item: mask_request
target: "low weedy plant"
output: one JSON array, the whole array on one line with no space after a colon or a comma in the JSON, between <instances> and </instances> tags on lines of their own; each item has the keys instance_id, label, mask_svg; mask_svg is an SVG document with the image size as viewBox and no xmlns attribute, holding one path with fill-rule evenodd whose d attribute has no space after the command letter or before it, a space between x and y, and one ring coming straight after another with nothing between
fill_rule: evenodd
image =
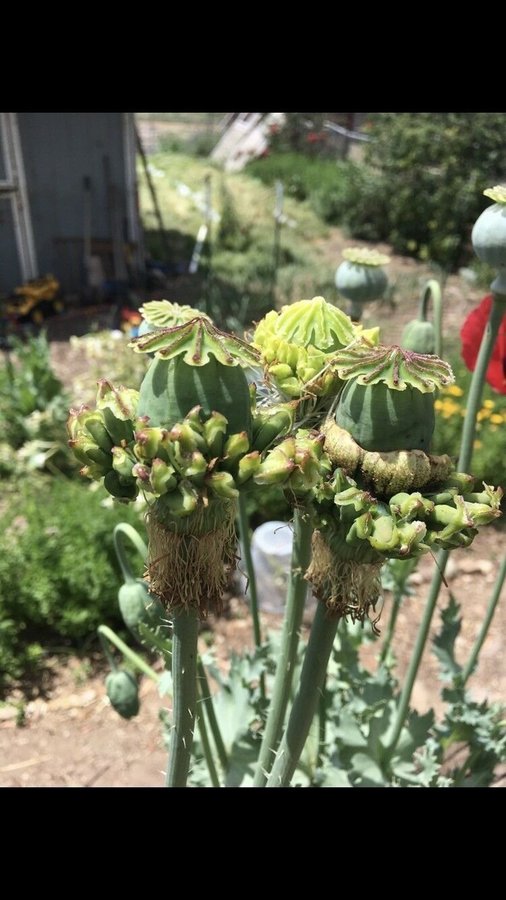
<instances>
[{"instance_id":1,"label":"low weedy plant","mask_svg":"<svg viewBox=\"0 0 506 900\"><path fill-rule=\"evenodd\" d=\"M160 605L158 624L140 623L141 637L170 659L173 702L166 785L187 785L199 698L207 716L199 715L199 746L214 786L230 782L231 760L215 714L228 692L248 710L247 753L256 752L251 778L255 786L288 787L298 768L316 714L321 720L316 766L322 783L333 783L327 767L334 762L342 783L429 783L416 777L429 768L438 784L440 759L428 721L412 736L417 717L408 707L450 549L470 546L479 529L499 517L502 489L479 483L468 471L484 377L506 303L506 238L501 231L506 209L498 203L499 239L492 228L478 245L489 244L500 273L494 284L489 328L484 337L470 391L459 461L431 453L437 394L455 381L450 366L437 356L379 344L377 332L368 333L319 296L267 314L247 342L217 329L208 318L197 313L188 321L145 334L130 343L134 352L155 354L138 392L101 380L95 408L72 409L68 425L71 448L83 464L82 474L100 481L120 502L130 502L142 491L148 504L147 593L144 586L129 584L149 613L150 593ZM293 509L294 543L285 617L273 680L261 636L254 594L251 590L257 651L252 659L237 663L243 694L232 677L213 702L197 647L199 621L210 611L219 612L226 574L234 565L236 549L235 520L238 514L243 545L248 546L244 493L280 484ZM398 694L389 679L392 638L377 674L385 689L372 715L352 703L346 722L355 735L347 752L340 712L329 718L322 697L341 696L348 655L339 623L370 621L375 630L383 564L390 559L408 566L422 555L438 549L438 565L404 685ZM485 628L462 672L455 666L452 643L445 635L437 646L454 681L445 733L449 742L469 706L463 687L477 660ZM119 673L107 686L111 701L123 715L133 715L137 709L131 678ZM299 675L299 635L308 580L319 600ZM484 732L494 735L488 765L501 756L503 744L496 710L474 710ZM338 691L334 690L329 662L334 652L341 653ZM505 575L502 568L486 615L490 622ZM247 695L252 670L258 687L253 716ZM448 611L445 634L457 632L455 604ZM101 637L135 661L109 630ZM207 730L208 722L219 758L220 778ZM171 639L159 632L171 622ZM328 670L330 687L323 691Z\"/></svg>"},{"instance_id":2,"label":"low weedy plant","mask_svg":"<svg viewBox=\"0 0 506 900\"><path fill-rule=\"evenodd\" d=\"M62 383L55 375L51 366L49 345L45 333L22 340L13 336L10 340L10 349L4 355L5 364L0 370L0 425L2 437L0 441L0 477L25 473L36 469L54 472L59 471L69 472L73 466L73 461L62 438L63 429L68 412L68 399Z\"/></svg>"}]
</instances>

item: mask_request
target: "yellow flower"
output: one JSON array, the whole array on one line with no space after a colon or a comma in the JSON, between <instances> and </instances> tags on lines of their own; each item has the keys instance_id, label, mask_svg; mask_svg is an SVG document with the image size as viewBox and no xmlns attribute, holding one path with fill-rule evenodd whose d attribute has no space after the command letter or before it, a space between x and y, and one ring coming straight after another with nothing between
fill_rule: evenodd
<instances>
[{"instance_id":1,"label":"yellow flower","mask_svg":"<svg viewBox=\"0 0 506 900\"><path fill-rule=\"evenodd\" d=\"M475 449L476 450L481 448L482 446L482 441L481 441L478 439L476 439L473 444L473 449Z\"/></svg>"},{"instance_id":2,"label":"yellow flower","mask_svg":"<svg viewBox=\"0 0 506 900\"><path fill-rule=\"evenodd\" d=\"M495 405L494 401L490 400L491 399L486 399L483 403L483 407L487 409L493 409Z\"/></svg>"},{"instance_id":3,"label":"yellow flower","mask_svg":"<svg viewBox=\"0 0 506 900\"><path fill-rule=\"evenodd\" d=\"M477 414L477 419L479 422L483 420L482 419L490 417L491 414L490 409L482 408Z\"/></svg>"},{"instance_id":4,"label":"yellow flower","mask_svg":"<svg viewBox=\"0 0 506 900\"><path fill-rule=\"evenodd\" d=\"M458 385L452 385L447 388L446 387L445 393L454 396L458 397L462 396L464 392L463 391Z\"/></svg>"},{"instance_id":5,"label":"yellow flower","mask_svg":"<svg viewBox=\"0 0 506 900\"><path fill-rule=\"evenodd\" d=\"M443 417L447 419L460 412L460 408L459 404L455 403L451 398L446 398L441 401L435 401L435 408L440 411Z\"/></svg>"},{"instance_id":6,"label":"yellow flower","mask_svg":"<svg viewBox=\"0 0 506 900\"><path fill-rule=\"evenodd\" d=\"M490 422L496 425L502 424L503 420L503 416L496 413L495 413L490 416Z\"/></svg>"}]
</instances>

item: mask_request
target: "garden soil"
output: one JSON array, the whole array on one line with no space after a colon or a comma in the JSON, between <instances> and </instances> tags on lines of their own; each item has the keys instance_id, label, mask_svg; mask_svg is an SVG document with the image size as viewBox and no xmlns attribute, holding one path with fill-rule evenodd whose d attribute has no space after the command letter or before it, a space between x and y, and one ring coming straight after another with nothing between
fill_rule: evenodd
<instances>
[{"instance_id":1,"label":"garden soil","mask_svg":"<svg viewBox=\"0 0 506 900\"><path fill-rule=\"evenodd\" d=\"M0 787L161 787L166 763L159 719L160 700L154 683L143 677L140 688L141 704L140 714L130 721L121 720L108 703L104 686L105 669L101 654L90 657L50 657L44 680L30 691L15 691L0 708ZM438 602L439 611L447 604L450 590L462 606L463 626L456 645L458 659L464 662L478 633L497 569L506 548L506 523L484 529L469 549L453 552L447 570L447 587L442 588ZM420 287L427 277L434 277L428 268L409 260L393 256L389 272L396 275L398 290L390 302L372 305L364 317L364 324L381 324L385 340L396 343L404 326L416 313ZM506 588L481 654L479 667L468 683L475 699L506 702L506 657L504 653L504 635L506 631ZM414 593L405 600L400 612L394 642L399 678L403 677L409 661L435 563L431 556L424 556L411 580ZM231 596L226 617L209 621L218 662L226 669L229 654L252 646L253 640L248 608L242 597ZM484 293L454 275L445 284L444 332L456 337L466 314ZM442 711L436 659L427 647L411 704L421 713L433 707L438 714ZM86 360L70 352L68 342L60 335L52 344L52 358L58 375L68 384L71 378L86 371ZM338 229L331 229L320 247L322 257L338 259L344 246L351 245ZM372 666L381 647L381 636L376 643L363 646L363 663ZM281 626L281 616L263 614L262 623L264 630ZM381 626L385 632L392 597L386 592ZM506 786L506 767L497 772L497 786ZM435 615L432 634L439 628L439 619Z\"/></svg>"}]
</instances>

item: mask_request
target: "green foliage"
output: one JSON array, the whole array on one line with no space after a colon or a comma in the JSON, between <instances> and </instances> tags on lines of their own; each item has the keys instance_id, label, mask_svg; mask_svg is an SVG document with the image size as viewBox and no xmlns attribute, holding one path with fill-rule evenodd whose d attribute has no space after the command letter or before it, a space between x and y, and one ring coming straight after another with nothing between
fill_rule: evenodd
<instances>
[{"instance_id":1,"label":"green foliage","mask_svg":"<svg viewBox=\"0 0 506 900\"><path fill-rule=\"evenodd\" d=\"M449 604L442 612L442 629L433 641L433 647L440 664L440 678L450 686L444 688L442 694L446 707L444 719L434 730L437 743L449 758L452 745L458 744L458 753L452 756L459 761L452 767L446 766L446 776L453 787L487 787L492 783L496 766L506 761L506 729L504 719L504 708L499 704L479 703L472 699L462 683L462 668L455 658L455 642L461 628L460 607L451 594Z\"/></svg>"},{"instance_id":2,"label":"green foliage","mask_svg":"<svg viewBox=\"0 0 506 900\"><path fill-rule=\"evenodd\" d=\"M21 676L41 660L41 642L79 644L90 637L102 620L120 622L117 606L119 578L112 541L112 528L121 520L140 527L138 513L130 507L109 503L103 490L93 490L73 480L38 476L25 480L15 492L4 496L8 503L0 515L0 685ZM136 574L141 575L139 562L133 558Z\"/></svg>"},{"instance_id":3,"label":"green foliage","mask_svg":"<svg viewBox=\"0 0 506 900\"><path fill-rule=\"evenodd\" d=\"M483 188L503 180L506 170L504 147L506 136L506 119L499 113L379 113L372 117L371 143L367 145L364 167L348 200L355 211L347 222L354 236L369 239L386 238L397 252L431 260L451 270L472 257L470 234L473 223L488 203L482 194Z\"/></svg>"},{"instance_id":4,"label":"green foliage","mask_svg":"<svg viewBox=\"0 0 506 900\"><path fill-rule=\"evenodd\" d=\"M444 682L452 681L452 686L442 689L447 706L443 719L437 723L432 710L423 715L411 710L394 753L390 759L387 749L398 700L398 686L390 667L381 665L372 673L361 664L359 654L362 644L371 639L359 624L341 623L328 670L324 698L324 741L316 720L313 726L293 780L294 786L333 787L377 787L384 786L421 787L487 786L492 783L496 766L506 760L506 734L499 704L476 703L458 684L460 668L454 658L454 643L460 627L459 609L452 597L449 606L442 614L442 627L434 642ZM247 786L251 784L259 746L258 730L263 710L259 689L260 674L264 671L270 688L278 650L279 635L271 633L262 648L241 656L233 654L229 674L224 677L209 654L204 661L209 673L218 682L218 691L214 696L214 705L229 760L222 782L228 786ZM199 737L196 732L194 744L195 759L190 779L193 786L211 786ZM450 766L445 762L449 749L457 742L462 745L459 765ZM167 742L170 730L170 720L162 718ZM302 663L303 645L301 641L297 659L298 671Z\"/></svg>"},{"instance_id":5,"label":"green foliage","mask_svg":"<svg viewBox=\"0 0 506 900\"><path fill-rule=\"evenodd\" d=\"M221 200L221 210L220 219L217 230L217 244L221 249L241 252L247 249L250 243L250 228L242 224L237 209L232 193L227 186L226 182L223 178L220 186Z\"/></svg>"},{"instance_id":6,"label":"green foliage","mask_svg":"<svg viewBox=\"0 0 506 900\"><path fill-rule=\"evenodd\" d=\"M346 222L347 209L349 202L350 183L357 179L358 168L355 163L311 158L295 152L273 153L273 154L250 163L246 171L253 176L262 180L265 184L273 185L277 179L283 183L285 194L300 201L308 200L317 215L327 223L339 223Z\"/></svg>"},{"instance_id":7,"label":"green foliage","mask_svg":"<svg viewBox=\"0 0 506 900\"><path fill-rule=\"evenodd\" d=\"M66 443L65 425L69 402L62 385L51 369L49 346L45 334L41 333L24 341L14 337L11 341L12 354L6 354L4 366L0 370L0 476L5 476L24 469L45 468L70 471L73 465Z\"/></svg>"}]
</instances>

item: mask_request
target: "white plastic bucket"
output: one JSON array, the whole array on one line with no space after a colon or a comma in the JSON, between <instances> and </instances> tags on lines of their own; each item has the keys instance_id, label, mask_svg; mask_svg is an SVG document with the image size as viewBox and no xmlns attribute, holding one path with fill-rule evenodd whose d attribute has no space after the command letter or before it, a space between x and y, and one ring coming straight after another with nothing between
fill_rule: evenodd
<instances>
[{"instance_id":1,"label":"white plastic bucket","mask_svg":"<svg viewBox=\"0 0 506 900\"><path fill-rule=\"evenodd\" d=\"M282 613L285 605L287 588L289 579L293 538L293 531L291 525L285 522L276 520L263 523L253 533L251 543L251 550L256 579L258 602L261 610L273 613ZM244 565L239 566L244 572ZM246 587L245 580L242 588Z\"/></svg>"}]
</instances>

